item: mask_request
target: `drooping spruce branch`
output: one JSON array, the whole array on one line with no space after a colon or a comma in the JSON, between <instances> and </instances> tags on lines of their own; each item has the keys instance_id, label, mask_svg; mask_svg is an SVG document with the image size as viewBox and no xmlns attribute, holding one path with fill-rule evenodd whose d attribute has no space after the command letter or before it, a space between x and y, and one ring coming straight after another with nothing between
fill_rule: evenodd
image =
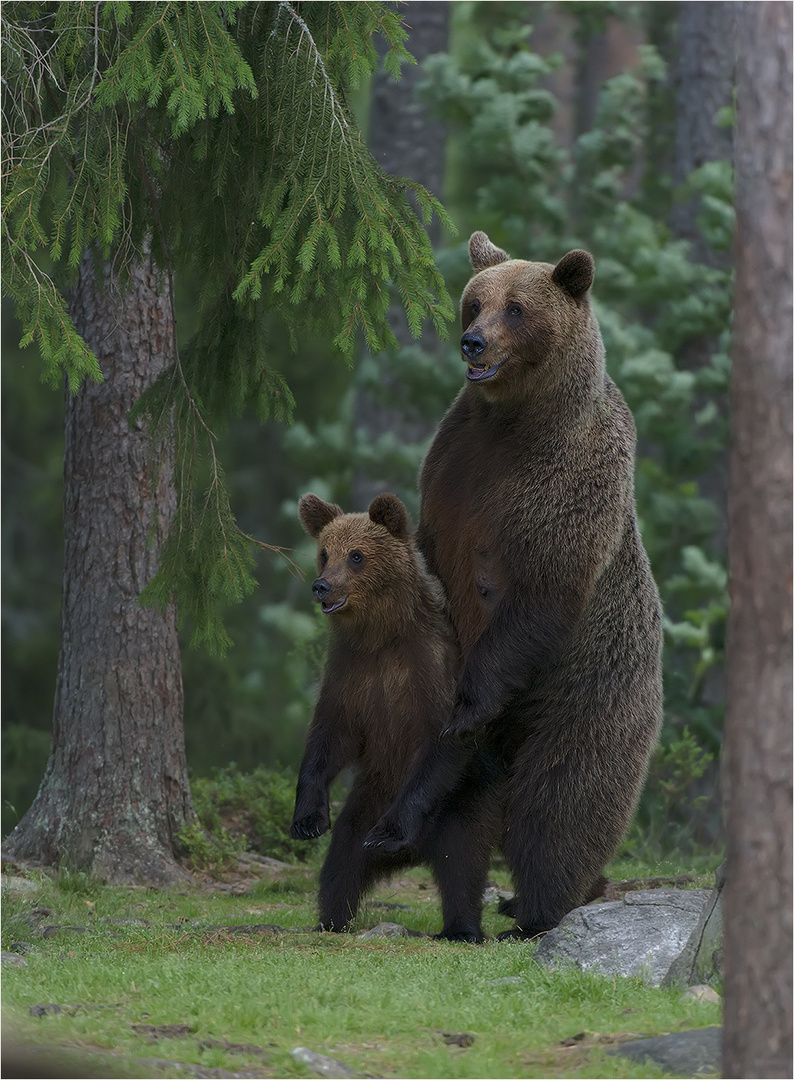
<instances>
[{"instance_id":1,"label":"drooping spruce branch","mask_svg":"<svg viewBox=\"0 0 794 1080\"><path fill-rule=\"evenodd\" d=\"M36 342L52 384L66 376L73 391L85 377L101 378L97 362L74 329L63 296L86 248L93 247L124 284L124 271L148 245L165 273L177 280L187 273L202 282L198 326L170 372L159 379L136 408L155 436L175 439L180 508L150 595L161 603L176 595L183 615L192 613L196 636L222 650L225 642L217 610L222 599L235 600L253 588L251 542L236 529L212 435L250 406L261 419L290 420L294 401L284 376L268 362L267 337L277 319L296 340L305 329L321 328L332 349L349 358L360 327L374 351L394 341L387 319L391 291L400 295L414 333L429 319L443 332L453 309L410 195L423 218L445 212L418 184L383 175L359 136L345 96L377 63L373 34L387 39L386 65L396 73L405 59L405 31L394 9L382 3L282 3L5 3L3 11L3 287L14 299L25 343Z\"/></svg>"}]
</instances>

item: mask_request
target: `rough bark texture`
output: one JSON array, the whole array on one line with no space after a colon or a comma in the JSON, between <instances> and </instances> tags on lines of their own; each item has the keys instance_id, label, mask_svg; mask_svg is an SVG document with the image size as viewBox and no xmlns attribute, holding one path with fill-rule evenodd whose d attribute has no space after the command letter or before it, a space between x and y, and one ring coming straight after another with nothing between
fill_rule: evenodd
<instances>
[{"instance_id":1,"label":"rough bark texture","mask_svg":"<svg viewBox=\"0 0 794 1080\"><path fill-rule=\"evenodd\" d=\"M733 128L716 123L719 111L733 104L735 57L735 23L737 4L720 0L692 0L677 5L677 28L674 67L676 114L673 179L677 186L683 184L694 170L709 161L722 159L733 160ZM730 252L714 252L704 241L696 223L700 199L694 198L677 204L674 210L672 224L677 235L692 242L694 261L725 268L730 267Z\"/></svg>"},{"instance_id":2,"label":"rough bark texture","mask_svg":"<svg viewBox=\"0 0 794 1080\"><path fill-rule=\"evenodd\" d=\"M725 769L728 817L728 862L725 895L725 956L724 1077L791 1077L792 1062L792 714L792 202L792 7L789 3L763 2L739 6L736 273L733 355L731 472L729 496L729 544L732 603L728 629L728 704L725 737Z\"/></svg>"},{"instance_id":3,"label":"rough bark texture","mask_svg":"<svg viewBox=\"0 0 794 1080\"><path fill-rule=\"evenodd\" d=\"M148 258L133 269L129 288L122 295L107 268L103 289L96 283L89 259L84 260L70 306L77 328L98 357L106 380L100 385L86 383L75 396L68 396L65 421L64 514L65 552L59 661L50 759L36 800L4 845L4 856L85 870L110 883L163 884L185 876L174 857L177 832L193 818L184 747L181 671L175 609L162 613L138 604L138 595L156 571L159 549L175 506L171 459L165 450L155 478L151 466L151 452L144 430L130 427L127 414L144 389L173 358L174 331L168 293Z\"/></svg>"},{"instance_id":4,"label":"rough bark texture","mask_svg":"<svg viewBox=\"0 0 794 1080\"><path fill-rule=\"evenodd\" d=\"M441 196L444 176L446 138L444 125L432 118L416 94L416 88L423 78L421 64L427 57L448 48L450 4L439 0L425 0L425 2L405 4L401 12L410 32L407 47L417 61L417 65L404 65L399 83L381 69L373 81L368 143L371 152L385 172L412 178L437 196ZM359 385L355 393L354 426L370 433L373 437L390 430L401 443L414 443L430 438L435 421L409 420L402 411L389 408L385 399L377 398ZM377 494L391 487L386 480L357 473L352 482L352 509L363 510ZM401 306L395 302L390 313L390 322L400 349L414 343ZM432 350L440 348L440 342L432 329L426 329L421 348ZM381 381L385 389L403 374L385 369ZM439 241L439 223L434 218L428 230L434 245Z\"/></svg>"}]
</instances>

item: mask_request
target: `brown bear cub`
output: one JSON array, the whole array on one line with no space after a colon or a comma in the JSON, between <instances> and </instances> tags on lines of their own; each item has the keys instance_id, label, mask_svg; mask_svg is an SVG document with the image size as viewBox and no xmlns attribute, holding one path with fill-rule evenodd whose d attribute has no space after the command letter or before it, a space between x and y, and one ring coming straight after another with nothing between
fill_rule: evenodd
<instances>
[{"instance_id":1,"label":"brown bear cub","mask_svg":"<svg viewBox=\"0 0 794 1080\"><path fill-rule=\"evenodd\" d=\"M330 621L330 646L321 690L316 706L299 775L291 836L302 840L319 836L330 827L328 786L343 767L354 766L354 779L344 807L334 824L329 850L319 878L319 909L322 929L344 931L356 915L361 898L376 881L402 866L426 863L432 868L440 888L443 913L442 938L481 941L482 896L499 822L493 795L499 773L482 755L473 760L467 773L456 772L443 799L424 817L410 845L397 855L364 851L363 839L398 793L421 751L438 738L449 717L460 670L459 655L442 588L414 544L404 506L393 494L375 497L367 513L349 514L309 493L300 500L299 515L304 528L317 542L318 576L311 589Z\"/></svg>"},{"instance_id":2,"label":"brown bear cub","mask_svg":"<svg viewBox=\"0 0 794 1080\"><path fill-rule=\"evenodd\" d=\"M503 852L511 868L517 893L511 907L517 925L503 936L530 937L556 926L564 915L596 893L604 864L612 857L632 817L661 722L661 614L658 594L637 528L633 487L635 431L632 415L606 371L602 338L588 297L595 269L589 253L572 250L555 265L512 259L480 232L471 237L469 248L474 274L463 293L461 349L468 380L440 425L420 473L421 511L416 543L445 588L464 665L440 747L429 747L407 786L366 841L373 851L396 851L410 841L454 777L445 743L458 747L460 768L467 762L467 741L504 757L508 771L504 801Z\"/></svg>"}]
</instances>

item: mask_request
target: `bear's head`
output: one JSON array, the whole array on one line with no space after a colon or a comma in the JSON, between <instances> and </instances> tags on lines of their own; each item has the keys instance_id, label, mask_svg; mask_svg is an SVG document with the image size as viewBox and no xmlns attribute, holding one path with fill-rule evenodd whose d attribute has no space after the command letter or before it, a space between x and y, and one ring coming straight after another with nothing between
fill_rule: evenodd
<instances>
[{"instance_id":1,"label":"bear's head","mask_svg":"<svg viewBox=\"0 0 794 1080\"><path fill-rule=\"evenodd\" d=\"M317 542L317 576L312 585L312 590L324 613L340 618L345 622L370 623L380 618L390 618L397 622L400 611L409 607L403 594L414 587L418 557L412 541L407 511L400 500L392 494L382 494L373 499L367 513L344 513L339 506L324 501L314 494L305 494L299 502L299 516L303 527Z\"/></svg>"},{"instance_id":2,"label":"bear's head","mask_svg":"<svg viewBox=\"0 0 794 1080\"><path fill-rule=\"evenodd\" d=\"M589 303L589 292L594 276L594 262L589 252L572 250L555 265L512 259L503 250L494 246L484 232L476 232L470 237L469 252L474 274L463 293L461 304L462 329L461 352L468 366L467 379L492 400L515 400L589 382L603 372L603 350L599 329Z\"/></svg>"}]
</instances>

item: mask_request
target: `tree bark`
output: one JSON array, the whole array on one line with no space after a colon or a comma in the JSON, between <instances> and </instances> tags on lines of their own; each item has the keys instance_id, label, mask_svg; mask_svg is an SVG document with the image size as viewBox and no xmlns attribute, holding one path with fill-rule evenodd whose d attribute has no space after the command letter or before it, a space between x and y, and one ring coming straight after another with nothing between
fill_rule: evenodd
<instances>
[{"instance_id":1,"label":"tree bark","mask_svg":"<svg viewBox=\"0 0 794 1080\"><path fill-rule=\"evenodd\" d=\"M128 423L128 413L148 384L174 360L174 331L169 292L148 256L132 268L130 284L123 292L107 266L102 288L86 255L69 305L78 330L98 357L106 381L86 384L67 400L65 421L64 512L65 553L59 657L50 759L36 800L3 846L4 855L20 860L87 871L110 884L165 884L186 877L175 858L178 830L194 820L184 748L182 684L175 607L162 612L139 605L138 595L157 570L159 551L175 507L170 448L159 447L156 470L146 432Z\"/></svg>"},{"instance_id":2,"label":"tree bark","mask_svg":"<svg viewBox=\"0 0 794 1080\"><path fill-rule=\"evenodd\" d=\"M734 316L729 517L731 592L727 660L728 695L724 764L727 793L728 857L725 902L724 1077L790 1077L792 1073L792 712L792 170L792 7L789 3L763 2L739 6L738 119L736 149L737 183L736 287Z\"/></svg>"},{"instance_id":3,"label":"tree bark","mask_svg":"<svg viewBox=\"0 0 794 1080\"><path fill-rule=\"evenodd\" d=\"M677 28L673 79L675 88L676 117L672 180L678 186L684 184L692 172L707 162L723 159L733 161L733 126L717 124L719 110L732 106L735 74L735 30L736 4L719 0L692 0L677 5ZM691 242L693 261L727 269L731 263L731 252L715 251L707 245L697 225L700 197L679 202L674 206L671 224L676 235Z\"/></svg>"}]
</instances>

